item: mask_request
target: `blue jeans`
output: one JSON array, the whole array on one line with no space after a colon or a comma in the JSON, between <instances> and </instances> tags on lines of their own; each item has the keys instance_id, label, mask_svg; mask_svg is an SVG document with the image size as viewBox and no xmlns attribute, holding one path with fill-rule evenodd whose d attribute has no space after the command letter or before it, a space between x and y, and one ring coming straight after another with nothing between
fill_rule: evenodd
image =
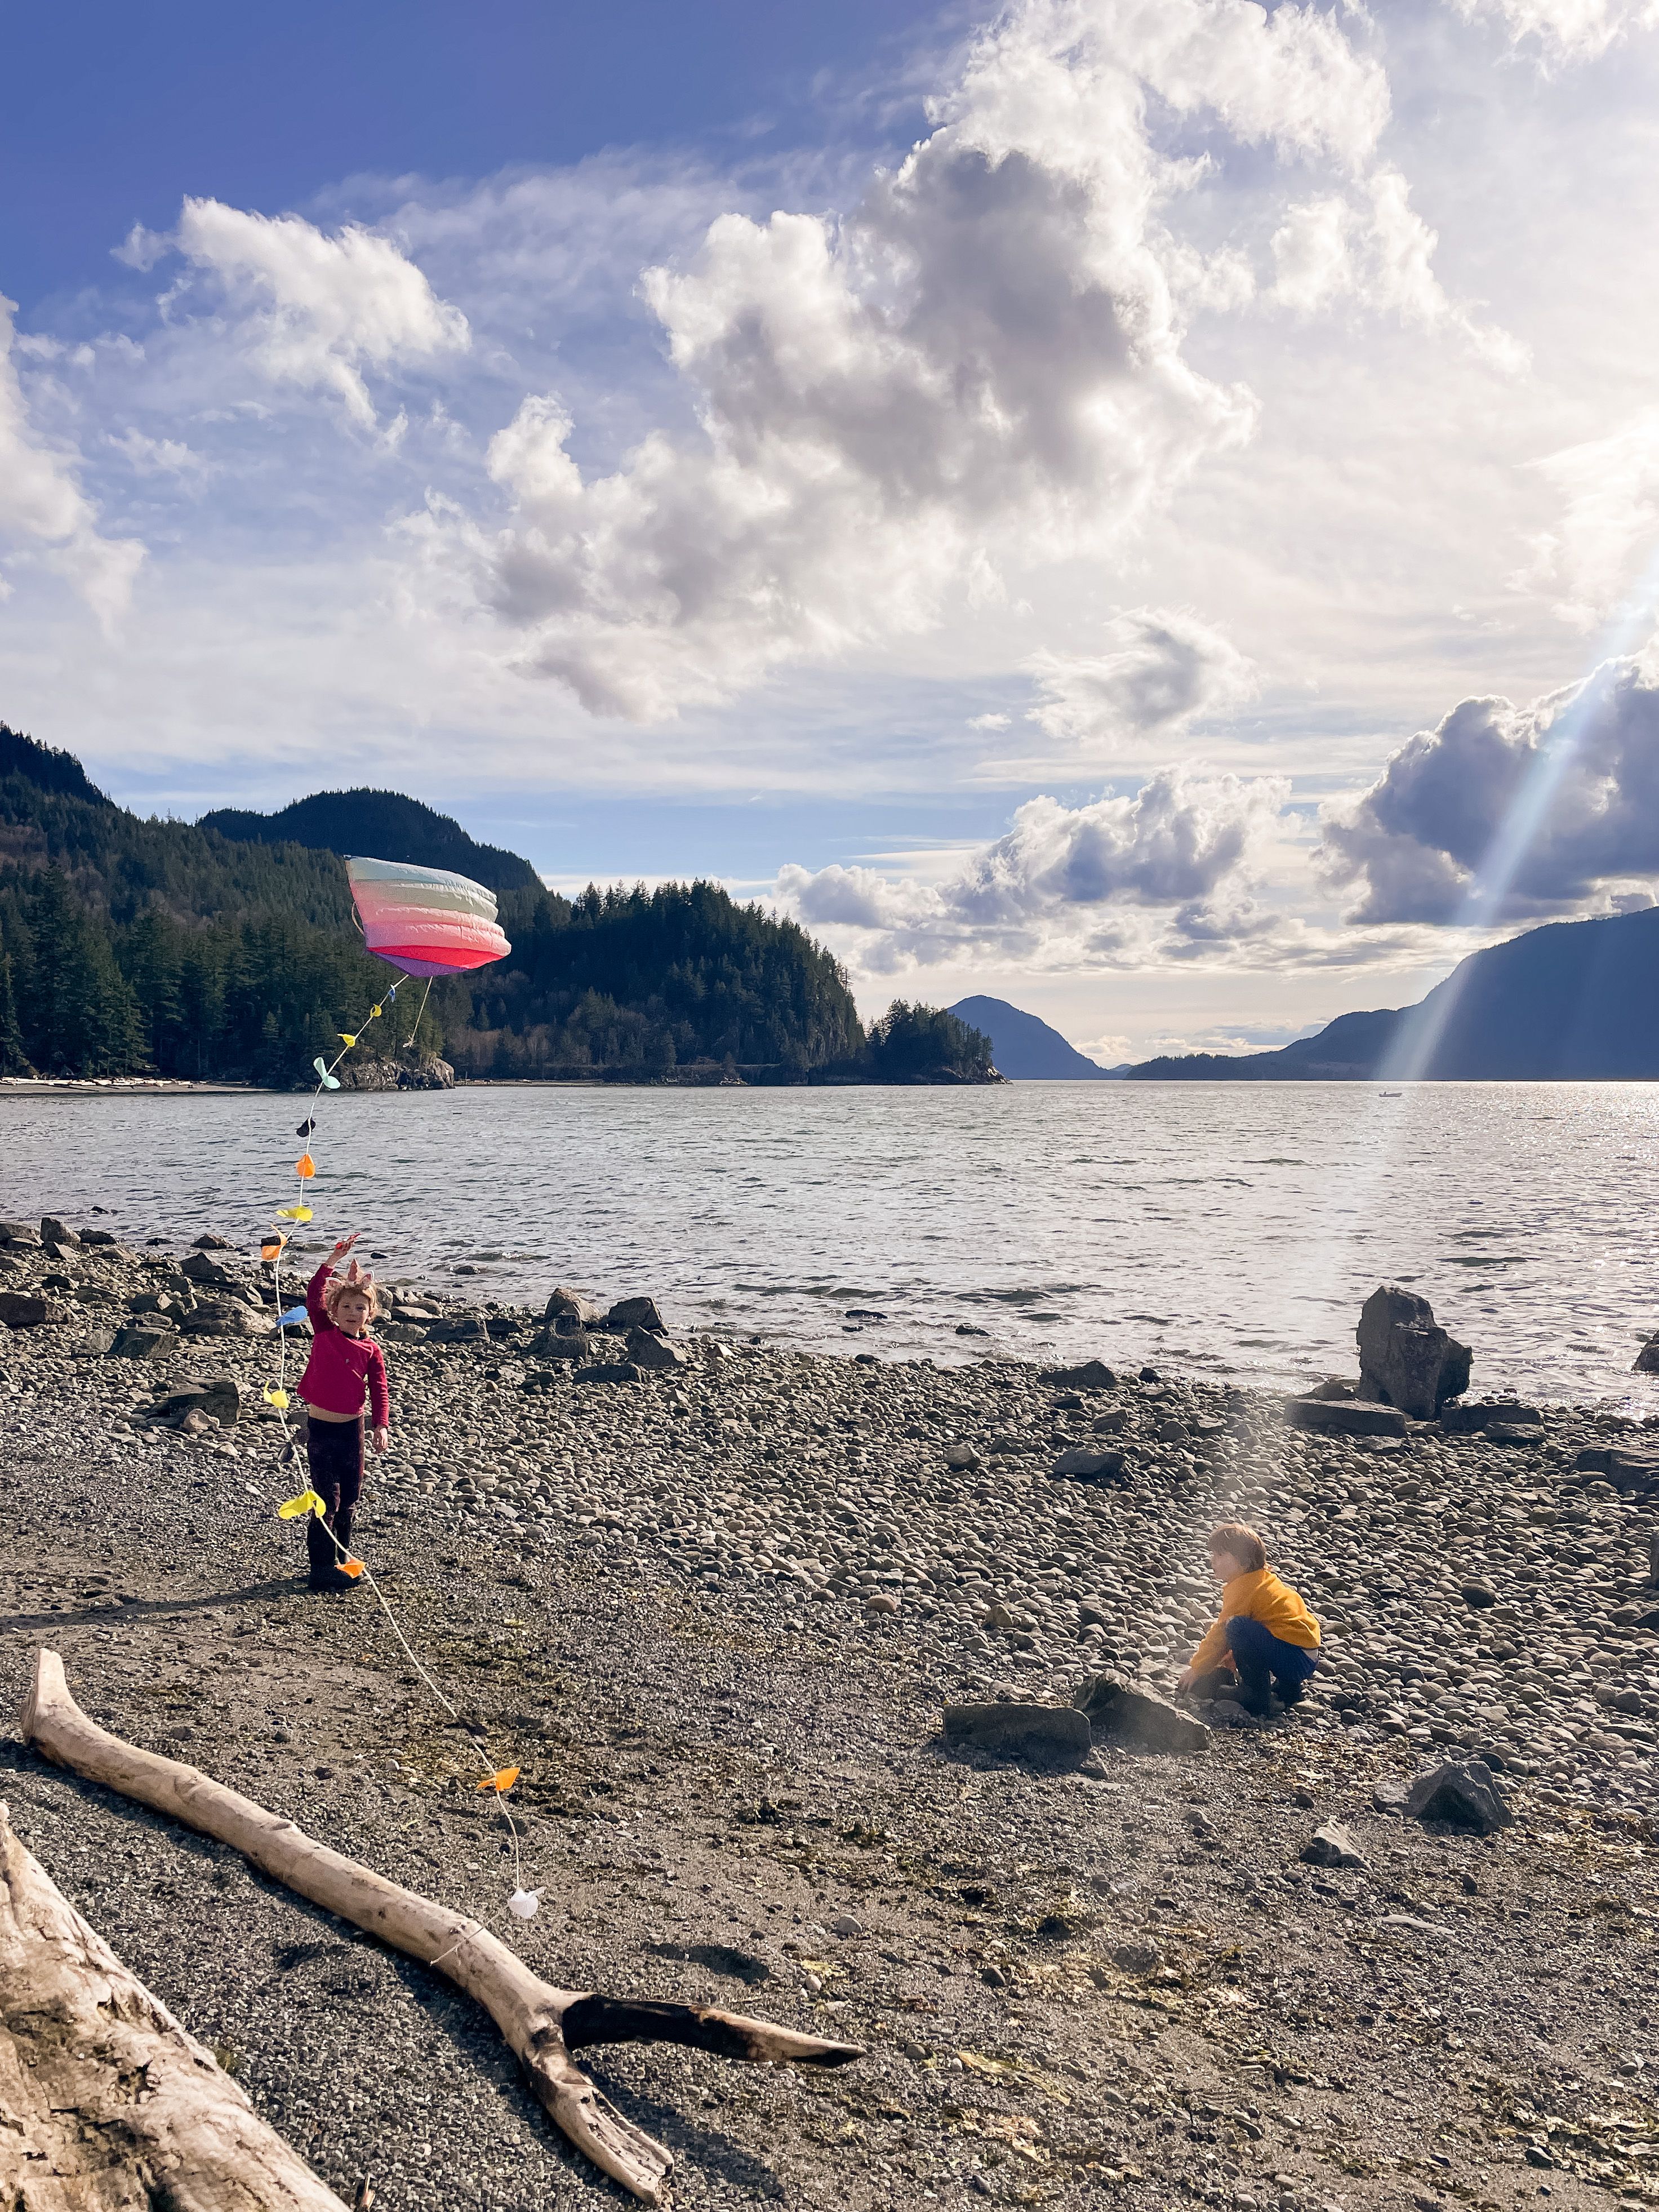
<instances>
[{"instance_id":1,"label":"blue jeans","mask_svg":"<svg viewBox=\"0 0 1659 2212\"><path fill-rule=\"evenodd\" d=\"M1298 1688L1315 1672L1318 1662L1318 1650L1293 1644L1272 1634L1261 1623L1244 1616L1231 1616L1224 1624L1224 1635L1235 1662L1241 1688L1260 1701L1268 1695L1270 1681Z\"/></svg>"}]
</instances>

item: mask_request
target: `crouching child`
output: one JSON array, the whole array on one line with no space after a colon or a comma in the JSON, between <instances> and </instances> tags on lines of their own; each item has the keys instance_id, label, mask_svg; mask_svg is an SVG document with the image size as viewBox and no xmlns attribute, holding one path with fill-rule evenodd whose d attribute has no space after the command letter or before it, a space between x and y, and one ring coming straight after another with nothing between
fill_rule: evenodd
<instances>
[{"instance_id":1,"label":"crouching child","mask_svg":"<svg viewBox=\"0 0 1659 2212\"><path fill-rule=\"evenodd\" d=\"M1231 1697L1254 1715L1267 1716L1274 1693L1285 1707L1299 1703L1318 1662L1322 1630L1299 1595L1271 1571L1260 1535L1243 1523L1229 1522L1215 1527L1208 1541L1212 1570L1223 1589L1219 1614L1178 1680L1178 1686L1203 1698Z\"/></svg>"}]
</instances>

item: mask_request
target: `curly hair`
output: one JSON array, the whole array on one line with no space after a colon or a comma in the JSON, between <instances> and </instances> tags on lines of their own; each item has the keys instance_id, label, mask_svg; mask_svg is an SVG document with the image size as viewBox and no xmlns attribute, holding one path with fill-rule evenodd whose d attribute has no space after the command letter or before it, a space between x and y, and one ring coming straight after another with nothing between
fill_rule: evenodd
<instances>
[{"instance_id":1,"label":"curly hair","mask_svg":"<svg viewBox=\"0 0 1659 2212\"><path fill-rule=\"evenodd\" d=\"M360 1273L355 1276L337 1274L325 1285L323 1292L323 1304L330 1320L336 1321L336 1309L341 1297L349 1292L365 1297L368 1304L368 1320L371 1322L378 1317L381 1310L376 1285L371 1274Z\"/></svg>"}]
</instances>

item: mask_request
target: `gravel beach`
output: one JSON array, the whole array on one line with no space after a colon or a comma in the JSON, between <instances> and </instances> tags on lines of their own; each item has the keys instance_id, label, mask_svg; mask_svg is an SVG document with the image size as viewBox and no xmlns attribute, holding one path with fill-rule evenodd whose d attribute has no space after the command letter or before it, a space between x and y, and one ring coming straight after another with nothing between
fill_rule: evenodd
<instances>
[{"instance_id":1,"label":"gravel beach","mask_svg":"<svg viewBox=\"0 0 1659 2212\"><path fill-rule=\"evenodd\" d=\"M276 1456L270 1285L238 1255L127 1248L54 1224L0 1224L3 1694L15 1713L38 1643L62 1651L74 1695L103 1724L242 1790L392 1877L477 1914L550 1979L610 1994L708 2001L866 2045L867 2058L834 2075L744 2068L663 2046L588 2054L605 2093L676 2152L680 2206L1084 2205L1389 2208L1659 2203L1653 1742L1659 1716L1659 1592L1650 1583L1659 1439L1620 1415L1560 1406L1460 1434L1449 1421L1370 1438L1292 1430L1277 1397L1144 1372L1085 1388L1018 1364L893 1364L589 1325L574 1358L540 1313L465 1306L404 1285L380 1334L392 1375L393 1450L371 1470L357 1536L416 1651L523 1778L514 1793L538 1918L511 1919L512 1847L477 1793L474 1736L434 1705L368 1592L313 1597ZM237 1856L45 1765L10 1732L0 1786L19 1835L118 1954L235 2071L261 2113L346 2197L371 2172L381 2209L625 2201L569 2151L524 2091L491 2024L447 1984L252 1875ZM1217 1517L1249 1520L1326 1627L1325 1659L1303 1706L1174 1755L1114 1748L1051 1770L946 1747L942 1710L956 1701L1068 1704L1103 1671L1164 1696L1215 1608L1203 1540ZM1490 1838L1402 1812L1403 1785L1440 1759L1484 1757L1516 1818ZM1316 1827L1344 1825L1360 1865L1304 1861Z\"/></svg>"}]
</instances>

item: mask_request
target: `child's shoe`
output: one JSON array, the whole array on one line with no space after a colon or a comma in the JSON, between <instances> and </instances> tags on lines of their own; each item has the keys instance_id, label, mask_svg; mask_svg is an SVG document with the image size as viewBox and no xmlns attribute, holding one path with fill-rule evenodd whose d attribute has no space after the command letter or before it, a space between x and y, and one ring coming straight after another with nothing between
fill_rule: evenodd
<instances>
[{"instance_id":1,"label":"child's shoe","mask_svg":"<svg viewBox=\"0 0 1659 2212\"><path fill-rule=\"evenodd\" d=\"M1306 1695L1306 1685L1304 1681L1297 1680L1275 1684L1275 1693L1281 1706L1287 1710L1302 1704Z\"/></svg>"}]
</instances>

